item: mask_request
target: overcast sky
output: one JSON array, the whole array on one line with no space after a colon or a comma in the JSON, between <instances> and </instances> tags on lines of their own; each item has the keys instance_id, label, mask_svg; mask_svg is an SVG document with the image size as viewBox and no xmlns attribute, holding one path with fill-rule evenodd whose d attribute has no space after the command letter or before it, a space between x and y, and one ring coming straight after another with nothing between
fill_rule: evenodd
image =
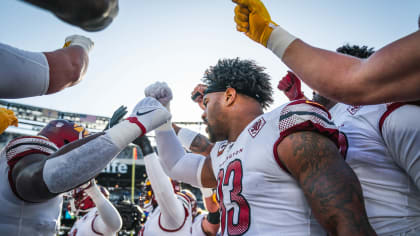
<instances>
[{"instance_id":1,"label":"overcast sky","mask_svg":"<svg viewBox=\"0 0 420 236\"><path fill-rule=\"evenodd\" d=\"M190 99L190 94L195 85L199 83L204 71L211 65L216 64L218 59L238 57L255 60L258 64L267 68L267 72L271 75L273 88L277 86L278 80L286 74L287 68L273 53L235 30L233 9L235 5L229 0L179 0L175 1L163 0L120 0L120 11L114 22L105 30L94 33L88 33L62 22L50 13L20 1L12 0L2 0L0 4L1 22L0 42L29 51L52 51L62 46L67 35L80 34L90 37L96 44L91 53L88 71L82 82L74 87L53 95L23 99L9 100L16 102L70 112L75 112L95 115L110 116L114 110L123 104L128 106L130 110L144 95L144 88L155 81L166 81L172 88L174 96L171 106L174 121L200 121L201 110ZM389 43L418 29L417 20L420 13L420 0L397 1L385 0L355 0L351 1L323 0L265 0L264 2L274 21L301 39L317 47L333 50L345 43L366 45L378 49ZM272 109L288 100L282 93L275 89L275 103L268 110ZM311 97L311 90L305 85L304 92Z\"/></svg>"}]
</instances>

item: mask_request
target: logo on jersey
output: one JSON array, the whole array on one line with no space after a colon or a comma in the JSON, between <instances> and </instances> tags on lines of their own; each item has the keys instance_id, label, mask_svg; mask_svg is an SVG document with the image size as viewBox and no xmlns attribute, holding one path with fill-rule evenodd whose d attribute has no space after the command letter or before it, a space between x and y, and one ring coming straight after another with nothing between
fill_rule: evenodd
<instances>
[{"instance_id":1,"label":"logo on jersey","mask_svg":"<svg viewBox=\"0 0 420 236\"><path fill-rule=\"evenodd\" d=\"M248 130L249 134L254 138L259 132L266 123L266 122L262 116L261 118L254 123Z\"/></svg>"},{"instance_id":2,"label":"logo on jersey","mask_svg":"<svg viewBox=\"0 0 420 236\"><path fill-rule=\"evenodd\" d=\"M226 142L222 143L219 147L217 154L217 156L218 156L222 155L228 144L227 140Z\"/></svg>"},{"instance_id":3,"label":"logo on jersey","mask_svg":"<svg viewBox=\"0 0 420 236\"><path fill-rule=\"evenodd\" d=\"M361 108L363 106L349 106L348 105L347 110L351 115L355 115Z\"/></svg>"}]
</instances>

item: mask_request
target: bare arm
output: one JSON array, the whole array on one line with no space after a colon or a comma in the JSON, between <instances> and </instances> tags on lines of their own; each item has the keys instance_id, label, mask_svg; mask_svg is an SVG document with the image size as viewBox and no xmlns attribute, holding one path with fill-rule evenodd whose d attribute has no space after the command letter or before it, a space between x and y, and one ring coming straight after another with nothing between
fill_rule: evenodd
<instances>
[{"instance_id":1,"label":"bare arm","mask_svg":"<svg viewBox=\"0 0 420 236\"><path fill-rule=\"evenodd\" d=\"M244 0L231 0L237 4L235 8L235 21L237 25L237 30L245 33L248 37L270 49L305 82L312 88L316 90L322 95L336 101L351 104L375 104L393 101L412 101L420 99L420 68L417 63L420 59L420 31L415 32L384 47L365 60L358 59L314 47L301 41L273 22L263 3L259 0L250 1Z\"/></svg>"},{"instance_id":2,"label":"bare arm","mask_svg":"<svg viewBox=\"0 0 420 236\"><path fill-rule=\"evenodd\" d=\"M59 49L55 51L51 52L46 52L44 53L47 59L49 66L49 86L46 94L50 94L55 93L64 89L72 86L78 83L85 73L87 69L89 60L86 52L80 47L73 46L67 48Z\"/></svg>"},{"instance_id":3,"label":"bare arm","mask_svg":"<svg viewBox=\"0 0 420 236\"><path fill-rule=\"evenodd\" d=\"M215 236L219 230L220 226L220 218L219 207L218 203L214 201L216 199L213 199L214 195L211 189L210 190L211 195L207 196L205 194L205 190L204 192L202 188L202 193L205 207L209 213L204 217L202 221L202 226L201 224L204 233L208 236Z\"/></svg>"},{"instance_id":4,"label":"bare arm","mask_svg":"<svg viewBox=\"0 0 420 236\"><path fill-rule=\"evenodd\" d=\"M420 99L420 66L417 65L420 58L420 30L382 48L365 60L313 47L300 40L295 40L287 49L282 59L285 64L298 74L300 78L312 88L321 94L332 99L349 104L374 104L395 101L411 101Z\"/></svg>"},{"instance_id":5,"label":"bare arm","mask_svg":"<svg viewBox=\"0 0 420 236\"><path fill-rule=\"evenodd\" d=\"M189 147L187 147L191 152L209 157L214 144L210 142L208 138L203 135L196 133L196 135L192 141ZM181 129L185 129L186 128L181 128L175 124L173 123L172 122L172 126L175 132L178 136L178 138L183 138L179 136L179 132Z\"/></svg>"},{"instance_id":6,"label":"bare arm","mask_svg":"<svg viewBox=\"0 0 420 236\"><path fill-rule=\"evenodd\" d=\"M303 191L308 202L315 216L318 221L330 235L376 235L369 223L366 215L361 187L359 182L352 169L348 166L340 155L334 143L324 136L313 132L297 132L288 136L278 145L277 150L280 160L286 167L291 174L298 182Z\"/></svg>"}]
</instances>

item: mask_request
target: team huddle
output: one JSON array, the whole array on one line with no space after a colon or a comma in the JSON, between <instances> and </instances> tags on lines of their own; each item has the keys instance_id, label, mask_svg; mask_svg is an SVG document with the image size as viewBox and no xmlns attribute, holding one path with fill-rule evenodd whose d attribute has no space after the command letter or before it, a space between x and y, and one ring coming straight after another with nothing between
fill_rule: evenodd
<instances>
[{"instance_id":1,"label":"team huddle","mask_svg":"<svg viewBox=\"0 0 420 236\"><path fill-rule=\"evenodd\" d=\"M206 129L205 135L171 123L173 92L166 82L156 82L145 88L144 95L127 117L123 107L116 111L104 131L92 134L79 124L69 120L50 121L36 136L23 136L10 141L0 154L0 172L3 177L0 183L0 235L56 235L64 196L71 197L69 208L80 215L68 235L117 235L123 224L120 214L108 199L110 192L95 183L95 178L128 144L135 144L142 150L147 176L140 197L140 206L148 216L138 235L167 235L400 235L409 236L420 235L420 92L420 45L420 30L376 51L365 46L345 45L332 52L310 46L275 23L260 0L233 0L237 30L269 49L292 70L279 81L277 87L290 101L278 107L269 107L274 102L270 75L254 61L237 58L222 59L205 71L202 79L192 92L191 97L201 110ZM86 72L89 53L93 47L93 41L85 36L75 35L66 38L64 48L48 53L28 52L0 43L0 75L2 82L0 98L20 98L55 93L78 83ZM30 2L51 11L64 21L90 31L103 30L118 13L118 1L108 1L70 2L64 9L36 0ZM0 107L0 131L19 123L12 111ZM107 2L106 14L93 14L91 19L70 14L79 7L86 10L88 6L100 11L101 2ZM180 181L201 189L205 210L198 208L196 195L180 186ZM315 90L312 99L307 98L301 89L301 79ZM156 141L156 150L152 146L148 136L153 131Z\"/></svg>"}]
</instances>

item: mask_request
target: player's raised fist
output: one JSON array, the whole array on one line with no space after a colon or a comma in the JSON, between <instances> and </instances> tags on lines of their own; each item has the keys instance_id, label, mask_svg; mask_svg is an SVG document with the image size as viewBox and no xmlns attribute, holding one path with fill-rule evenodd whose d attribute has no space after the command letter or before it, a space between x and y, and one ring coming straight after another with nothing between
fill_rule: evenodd
<instances>
[{"instance_id":1,"label":"player's raised fist","mask_svg":"<svg viewBox=\"0 0 420 236\"><path fill-rule=\"evenodd\" d=\"M136 105L131 114L127 119L132 123L134 123L138 125L144 134L153 130L165 123L171 119L171 115L168 111L159 101L151 97L147 97L143 99Z\"/></svg>"},{"instance_id":2,"label":"player's raised fist","mask_svg":"<svg viewBox=\"0 0 420 236\"><path fill-rule=\"evenodd\" d=\"M191 99L199 105L201 109L205 110L205 108L203 104L204 91L207 89L207 86L203 84L198 84L194 89L191 94Z\"/></svg>"},{"instance_id":3,"label":"player's raised fist","mask_svg":"<svg viewBox=\"0 0 420 236\"><path fill-rule=\"evenodd\" d=\"M243 32L250 38L255 41L267 47L267 43L273 29L278 25L272 21L270 16L268 12L263 3L259 0L233 0L233 2L237 4L234 11L235 13L235 17L234 19L237 26L236 27L238 31Z\"/></svg>"},{"instance_id":4,"label":"player's raised fist","mask_svg":"<svg viewBox=\"0 0 420 236\"><path fill-rule=\"evenodd\" d=\"M283 79L279 81L278 88L279 90L283 91L285 95L290 99L288 100L295 100L304 98L304 94L301 90L301 82L299 78L292 72L288 70L288 74L282 78Z\"/></svg>"},{"instance_id":5,"label":"player's raised fist","mask_svg":"<svg viewBox=\"0 0 420 236\"><path fill-rule=\"evenodd\" d=\"M146 97L152 97L156 99L169 111L170 106L170 102L173 98L173 94L171 89L166 82L156 82L146 87L144 92Z\"/></svg>"}]
</instances>

